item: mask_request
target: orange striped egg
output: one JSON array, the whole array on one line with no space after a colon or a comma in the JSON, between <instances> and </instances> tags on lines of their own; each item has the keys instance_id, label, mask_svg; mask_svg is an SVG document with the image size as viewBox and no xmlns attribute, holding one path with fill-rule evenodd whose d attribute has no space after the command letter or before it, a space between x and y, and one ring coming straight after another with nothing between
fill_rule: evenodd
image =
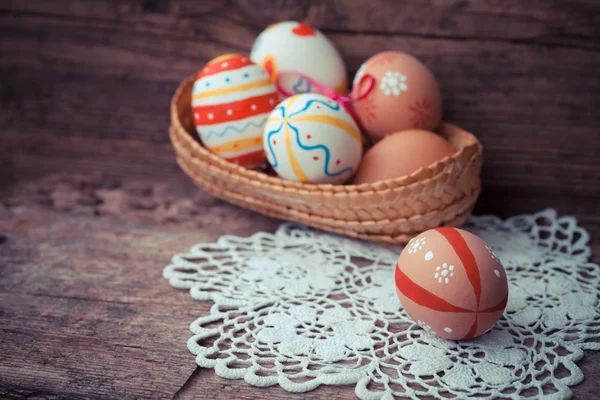
<instances>
[{"instance_id":1,"label":"orange striped egg","mask_svg":"<svg viewBox=\"0 0 600 400\"><path fill-rule=\"evenodd\" d=\"M269 162L281 178L308 183L342 183L352 176L360 163L362 150L362 141L360 131L350 114L337 102L320 94L307 93L292 96L278 105L270 115L265 128L263 141Z\"/></svg>"},{"instance_id":2,"label":"orange striped egg","mask_svg":"<svg viewBox=\"0 0 600 400\"><path fill-rule=\"evenodd\" d=\"M199 73L193 86L192 95L192 110L195 127L204 145L212 152L231 162L248 167L255 167L265 163L265 155L262 143L262 136L267 117L278 102L277 91L266 72L243 55L230 54L218 57L210 61Z\"/></svg>"},{"instance_id":3,"label":"orange striped egg","mask_svg":"<svg viewBox=\"0 0 600 400\"><path fill-rule=\"evenodd\" d=\"M501 316L506 306L508 298L508 287L506 273L501 263L490 247L476 235L460 229L445 227L426 231L411 240L400 255L395 272L395 280L398 296L404 308L411 318L425 329L447 339L470 339L481 335L491 329Z\"/></svg>"}]
</instances>

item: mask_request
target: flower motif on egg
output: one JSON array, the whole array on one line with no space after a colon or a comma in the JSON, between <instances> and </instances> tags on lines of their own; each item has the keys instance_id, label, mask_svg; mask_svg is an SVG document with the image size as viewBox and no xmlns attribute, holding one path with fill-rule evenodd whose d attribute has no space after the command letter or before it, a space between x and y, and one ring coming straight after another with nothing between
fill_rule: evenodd
<instances>
[{"instance_id":1,"label":"flower motif on egg","mask_svg":"<svg viewBox=\"0 0 600 400\"><path fill-rule=\"evenodd\" d=\"M490 251L483 240L469 232L449 227L444 227L426 231L409 242L406 252L402 252L396 266L395 281L398 295L404 309L419 325L423 326L419 321L429 325L434 333L448 339L466 339L480 336L490 329L503 313L508 300L508 290L507 279L501 263L490 256Z\"/></svg>"},{"instance_id":2,"label":"flower motif on egg","mask_svg":"<svg viewBox=\"0 0 600 400\"><path fill-rule=\"evenodd\" d=\"M429 130L435 130L441 121L442 111L442 98L439 86L433 75L425 65L415 58L407 54L398 52L384 52L376 55L367 60L359 69L354 79L354 87L353 92L360 97L353 102L353 106L366 134L376 141L391 133L414 128ZM358 85L366 74L371 75L375 80L375 86L366 94L367 85Z\"/></svg>"},{"instance_id":3,"label":"flower motif on egg","mask_svg":"<svg viewBox=\"0 0 600 400\"><path fill-rule=\"evenodd\" d=\"M440 267L439 264L436 268L436 273L434 274L434 278L440 283L445 282L443 283L448 284L451 277L454 277L454 265L448 265L447 263L443 263Z\"/></svg>"},{"instance_id":4,"label":"flower motif on egg","mask_svg":"<svg viewBox=\"0 0 600 400\"><path fill-rule=\"evenodd\" d=\"M398 72L394 72L388 71L381 79L380 88L386 96L394 95L392 96L399 96L401 92L405 92L409 89L406 82L408 77Z\"/></svg>"},{"instance_id":5,"label":"flower motif on egg","mask_svg":"<svg viewBox=\"0 0 600 400\"><path fill-rule=\"evenodd\" d=\"M426 243L426 239L425 237L421 237L419 238L413 239L409 242L407 250L409 254L413 254L421 250Z\"/></svg>"},{"instance_id":6,"label":"flower motif on egg","mask_svg":"<svg viewBox=\"0 0 600 400\"><path fill-rule=\"evenodd\" d=\"M413 113L411 120L413 128L417 128L425 126L428 126L432 117L432 104L430 100L425 96L421 99L417 99L413 104L407 108Z\"/></svg>"}]
</instances>

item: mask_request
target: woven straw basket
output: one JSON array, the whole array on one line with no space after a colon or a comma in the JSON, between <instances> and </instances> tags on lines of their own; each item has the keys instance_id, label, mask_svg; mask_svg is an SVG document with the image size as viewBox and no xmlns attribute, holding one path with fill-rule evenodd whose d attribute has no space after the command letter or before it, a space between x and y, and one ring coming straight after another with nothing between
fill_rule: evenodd
<instances>
[{"instance_id":1,"label":"woven straw basket","mask_svg":"<svg viewBox=\"0 0 600 400\"><path fill-rule=\"evenodd\" d=\"M457 149L456 153L410 175L380 182L357 185L328 185L307 184L285 180L256 171L247 169L226 161L206 150L198 141L192 121L190 102L194 75L182 82L172 99L170 137L176 152L179 165L198 185L213 195L229 202L275 218L299 222L318 228L362 239L396 245L406 244L412 237L425 230L440 226L459 226L469 215L480 192L480 173L482 161L482 148L475 136L451 124L443 123L438 131Z\"/></svg>"}]
</instances>

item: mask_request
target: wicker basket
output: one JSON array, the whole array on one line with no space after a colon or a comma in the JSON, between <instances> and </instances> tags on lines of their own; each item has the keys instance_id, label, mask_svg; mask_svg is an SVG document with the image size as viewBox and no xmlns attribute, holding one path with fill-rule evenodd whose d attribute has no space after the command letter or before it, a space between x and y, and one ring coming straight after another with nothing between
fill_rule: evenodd
<instances>
[{"instance_id":1,"label":"wicker basket","mask_svg":"<svg viewBox=\"0 0 600 400\"><path fill-rule=\"evenodd\" d=\"M354 185L326 185L306 184L285 180L256 171L247 169L226 161L206 150L199 142L192 122L190 102L194 76L183 81L172 99L170 137L176 152L179 165L198 185L213 195L229 202L275 218L300 222L318 228L362 239L396 245L403 245L414 236L425 230L444 225L460 225L469 215L480 192L480 173L482 161L482 148L475 136L451 124L443 123L438 131L457 149L456 153L408 176L368 184Z\"/></svg>"}]
</instances>

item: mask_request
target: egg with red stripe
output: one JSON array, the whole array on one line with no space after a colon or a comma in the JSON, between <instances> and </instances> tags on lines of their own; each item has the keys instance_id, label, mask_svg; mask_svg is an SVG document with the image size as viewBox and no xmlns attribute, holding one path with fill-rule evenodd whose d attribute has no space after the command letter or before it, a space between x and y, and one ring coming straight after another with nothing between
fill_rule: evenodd
<instances>
[{"instance_id":1,"label":"egg with red stripe","mask_svg":"<svg viewBox=\"0 0 600 400\"><path fill-rule=\"evenodd\" d=\"M235 54L228 54L213 59L199 72L192 88L192 113L194 124L202 142L210 151L231 162L251 168L265 163L266 159L262 142L263 130L269 114L278 103L278 93L266 71L251 61L246 56Z\"/></svg>"},{"instance_id":2,"label":"egg with red stripe","mask_svg":"<svg viewBox=\"0 0 600 400\"><path fill-rule=\"evenodd\" d=\"M288 91L295 94L306 93L318 93L319 91L305 76L314 80L340 94L345 94L348 90L346 67L340 54L334 46L324 34L317 29L304 23L293 21L283 21L269 26L258 36L252 47L250 56L252 60L263 67L271 76L274 82L278 80L281 86ZM279 76L284 72L291 73L286 76Z\"/></svg>"},{"instance_id":3,"label":"egg with red stripe","mask_svg":"<svg viewBox=\"0 0 600 400\"><path fill-rule=\"evenodd\" d=\"M359 129L350 114L337 102L323 95L311 93L293 95L279 104L270 115L265 127L264 144L268 160L280 177L304 183L329 184L343 183L355 173L361 159L362 151L362 139Z\"/></svg>"},{"instance_id":4,"label":"egg with red stripe","mask_svg":"<svg viewBox=\"0 0 600 400\"><path fill-rule=\"evenodd\" d=\"M505 271L500 261L491 248L482 239L471 233L457 228L443 227L426 231L411 240L400 255L395 271L395 280L398 297L409 316L423 328L447 339L468 339L480 336L492 328L502 315L508 301L508 285Z\"/></svg>"}]
</instances>

